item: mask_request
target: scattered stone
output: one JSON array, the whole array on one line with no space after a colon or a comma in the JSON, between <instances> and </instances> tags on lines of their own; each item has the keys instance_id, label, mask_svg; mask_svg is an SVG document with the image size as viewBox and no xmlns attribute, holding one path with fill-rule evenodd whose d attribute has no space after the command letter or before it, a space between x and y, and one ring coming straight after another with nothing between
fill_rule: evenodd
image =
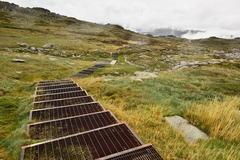
<instances>
[{"instance_id":1,"label":"scattered stone","mask_svg":"<svg viewBox=\"0 0 240 160\"><path fill-rule=\"evenodd\" d=\"M142 71L137 71L133 74L136 76L129 77L133 80L136 81L142 81L142 79L146 79L155 78L158 76L154 73L145 71L140 72Z\"/></svg>"},{"instance_id":2,"label":"scattered stone","mask_svg":"<svg viewBox=\"0 0 240 160\"><path fill-rule=\"evenodd\" d=\"M152 58L152 57L145 55L141 55L138 57L145 59L147 59Z\"/></svg>"},{"instance_id":3,"label":"scattered stone","mask_svg":"<svg viewBox=\"0 0 240 160\"><path fill-rule=\"evenodd\" d=\"M21 74L23 72L21 71L16 71L17 74Z\"/></svg>"},{"instance_id":4,"label":"scattered stone","mask_svg":"<svg viewBox=\"0 0 240 160\"><path fill-rule=\"evenodd\" d=\"M30 50L33 51L37 51L36 47L32 47L34 46L30 47Z\"/></svg>"},{"instance_id":5,"label":"scattered stone","mask_svg":"<svg viewBox=\"0 0 240 160\"><path fill-rule=\"evenodd\" d=\"M231 59L240 59L240 52L235 52L237 53L228 53L224 55L226 58Z\"/></svg>"},{"instance_id":6,"label":"scattered stone","mask_svg":"<svg viewBox=\"0 0 240 160\"><path fill-rule=\"evenodd\" d=\"M74 65L76 63L70 62L67 63L70 65Z\"/></svg>"},{"instance_id":7,"label":"scattered stone","mask_svg":"<svg viewBox=\"0 0 240 160\"><path fill-rule=\"evenodd\" d=\"M112 65L115 65L117 62L117 60L113 60L109 63Z\"/></svg>"},{"instance_id":8,"label":"scattered stone","mask_svg":"<svg viewBox=\"0 0 240 160\"><path fill-rule=\"evenodd\" d=\"M207 140L209 138L207 134L206 134L202 131L196 127L192 125L185 119L179 116L173 116L169 117L165 117L166 122L172 127L179 132L180 132L186 141L187 142L193 144L197 142L197 141L201 139L202 140Z\"/></svg>"},{"instance_id":9,"label":"scattered stone","mask_svg":"<svg viewBox=\"0 0 240 160\"><path fill-rule=\"evenodd\" d=\"M223 59L212 59L208 61L201 61L203 62L197 61L192 61L186 62L188 61L182 61L177 65L172 68L172 70L187 68L191 67L192 68L201 66L205 66L211 64L217 64L225 62Z\"/></svg>"},{"instance_id":10,"label":"scattered stone","mask_svg":"<svg viewBox=\"0 0 240 160\"><path fill-rule=\"evenodd\" d=\"M57 59L58 58L50 57L49 56L49 60L52 61L56 61Z\"/></svg>"},{"instance_id":11,"label":"scattered stone","mask_svg":"<svg viewBox=\"0 0 240 160\"><path fill-rule=\"evenodd\" d=\"M9 48L5 48L5 51L9 52L13 51Z\"/></svg>"},{"instance_id":12,"label":"scattered stone","mask_svg":"<svg viewBox=\"0 0 240 160\"><path fill-rule=\"evenodd\" d=\"M43 48L48 49L54 48L54 44L48 43L44 45L43 44Z\"/></svg>"},{"instance_id":13,"label":"scattered stone","mask_svg":"<svg viewBox=\"0 0 240 160\"><path fill-rule=\"evenodd\" d=\"M22 54L22 57L29 58L32 56L28 54L24 54L23 56Z\"/></svg>"},{"instance_id":14,"label":"scattered stone","mask_svg":"<svg viewBox=\"0 0 240 160\"><path fill-rule=\"evenodd\" d=\"M21 63L25 63L25 60L21 59L12 59L12 62Z\"/></svg>"},{"instance_id":15,"label":"scattered stone","mask_svg":"<svg viewBox=\"0 0 240 160\"><path fill-rule=\"evenodd\" d=\"M26 43L16 43L21 47L28 48L30 46Z\"/></svg>"},{"instance_id":16,"label":"scattered stone","mask_svg":"<svg viewBox=\"0 0 240 160\"><path fill-rule=\"evenodd\" d=\"M119 72L114 72L114 75L119 75Z\"/></svg>"}]
</instances>

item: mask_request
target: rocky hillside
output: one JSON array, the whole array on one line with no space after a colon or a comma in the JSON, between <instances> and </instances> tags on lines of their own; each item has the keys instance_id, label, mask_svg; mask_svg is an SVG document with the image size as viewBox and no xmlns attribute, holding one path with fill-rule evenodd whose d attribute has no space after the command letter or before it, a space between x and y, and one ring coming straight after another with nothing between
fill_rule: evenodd
<instances>
[{"instance_id":1,"label":"rocky hillside","mask_svg":"<svg viewBox=\"0 0 240 160\"><path fill-rule=\"evenodd\" d=\"M126 121L144 142L152 143L164 159L182 159L215 160L221 159L232 160L239 159L240 123L239 115L240 103L240 38L230 40L213 37L207 39L191 40L173 37L154 37L150 35L143 35L125 29L120 26L108 24L106 25L91 23L60 15L43 8L23 8L17 5L0 1L0 128L0 159L9 160L18 160L21 146L33 143L26 134L26 127L29 122L29 112L32 108L32 97L37 81L51 79L64 79L94 65L98 61L105 61L112 60L112 53L118 53L118 60L116 64L98 70L88 77L80 78L74 78L75 82L82 86L108 109L112 111L120 121ZM180 132L167 123L169 116L177 117L194 126L205 133L209 138L198 141L193 145L188 143Z\"/></svg>"},{"instance_id":2,"label":"rocky hillside","mask_svg":"<svg viewBox=\"0 0 240 160\"><path fill-rule=\"evenodd\" d=\"M71 57L84 59L95 60L100 58L105 59L109 58L112 52L118 52L126 57L131 62L140 65L149 70L164 70L173 68L183 62L181 61L199 61L199 59L216 59L216 57L226 57L225 54L232 54L232 58L239 56L240 41L239 39L231 40L227 40L216 38L211 38L207 39L190 41L185 39L162 37L154 37L138 34L120 27L122 26L108 24L104 25L81 21L74 18L63 16L42 8L23 8L16 5L0 1L0 30L1 38L0 49L3 50L11 50L21 52L43 53L65 57ZM45 44L53 46L49 48L43 47Z\"/></svg>"},{"instance_id":3,"label":"rocky hillside","mask_svg":"<svg viewBox=\"0 0 240 160\"><path fill-rule=\"evenodd\" d=\"M104 57L105 52L109 52L114 51L120 47L130 43L134 43L134 41L140 41L143 39L149 39L146 37L124 29L121 26L108 24L106 25L97 24L78 20L74 18L68 17L53 13L46 9L40 8L22 8L17 5L6 2L0 1L0 26L1 42L5 42L0 44L1 50L5 47L16 47L18 43L24 42L36 47L39 47L43 45L47 42L56 44L60 48L66 51L65 56L74 54L78 55L91 53L100 54ZM23 35L29 35L27 36L21 36Z\"/></svg>"}]
</instances>

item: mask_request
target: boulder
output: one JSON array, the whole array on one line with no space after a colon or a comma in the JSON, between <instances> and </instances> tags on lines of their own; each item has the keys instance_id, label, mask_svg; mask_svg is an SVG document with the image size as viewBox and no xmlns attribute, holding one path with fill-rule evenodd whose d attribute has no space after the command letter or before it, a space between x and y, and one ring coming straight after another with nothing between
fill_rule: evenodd
<instances>
[{"instance_id":1,"label":"boulder","mask_svg":"<svg viewBox=\"0 0 240 160\"><path fill-rule=\"evenodd\" d=\"M193 144L197 142L199 140L207 140L209 138L207 134L206 134L202 131L196 127L192 125L185 119L179 116L173 116L169 117L165 117L166 122L177 131L181 134L188 143Z\"/></svg>"}]
</instances>

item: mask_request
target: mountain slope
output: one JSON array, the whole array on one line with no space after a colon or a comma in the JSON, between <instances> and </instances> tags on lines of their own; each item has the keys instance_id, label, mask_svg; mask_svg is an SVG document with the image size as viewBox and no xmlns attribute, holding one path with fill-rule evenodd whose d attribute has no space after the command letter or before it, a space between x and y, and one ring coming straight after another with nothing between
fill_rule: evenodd
<instances>
[{"instance_id":1,"label":"mountain slope","mask_svg":"<svg viewBox=\"0 0 240 160\"><path fill-rule=\"evenodd\" d=\"M130 42L128 41L134 41L148 39L147 37L143 36L127 30L125 30L121 27L116 25L104 25L87 22L78 20L74 18L63 16L53 13L48 10L41 8L23 8L16 5L5 2L0 2L0 25L1 41L6 43L0 45L6 47L6 46L11 47L15 46L17 42L24 42L32 44L41 45L47 42L56 43L60 47L71 52L76 51L90 52L97 49L100 51L105 51L109 52L115 50L121 46ZM23 36L20 34L28 34L28 37Z\"/></svg>"},{"instance_id":2,"label":"mountain slope","mask_svg":"<svg viewBox=\"0 0 240 160\"><path fill-rule=\"evenodd\" d=\"M207 39L191 40L174 37L155 37L135 33L116 25L104 25L87 22L56 14L42 8L23 8L16 5L0 1L0 8L0 132L0 159L9 160L18 160L21 145L33 143L26 134L26 126L29 122L29 111L32 107L31 103L35 85L39 80L54 79L63 79L91 66L98 61L112 59L111 52L119 52L119 60L117 64L99 70L89 77L83 78L74 78L76 82L90 93L99 101L116 115L118 119L125 121L134 129L143 141L154 145L164 159L187 159L212 160L223 159L234 160L240 157L239 135L240 129L238 113L239 109L240 84L240 39L229 40L212 37ZM164 117L171 115L180 115L209 135L210 139L206 141L200 141L193 145L186 143L181 135L167 124ZM13 62L15 58L25 60L21 63Z\"/></svg>"}]
</instances>

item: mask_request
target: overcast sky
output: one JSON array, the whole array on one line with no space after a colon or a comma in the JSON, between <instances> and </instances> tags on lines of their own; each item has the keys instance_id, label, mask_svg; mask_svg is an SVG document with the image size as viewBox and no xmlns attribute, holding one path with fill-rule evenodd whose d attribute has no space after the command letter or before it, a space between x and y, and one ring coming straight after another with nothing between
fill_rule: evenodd
<instances>
[{"instance_id":1,"label":"overcast sky","mask_svg":"<svg viewBox=\"0 0 240 160\"><path fill-rule=\"evenodd\" d=\"M137 29L148 30L156 28L169 27L187 29L196 29L205 30L212 34L229 34L240 35L240 0L6 0L25 7L43 7L60 14L71 16L80 19L100 23L110 23L119 24L129 29L135 30Z\"/></svg>"}]
</instances>

